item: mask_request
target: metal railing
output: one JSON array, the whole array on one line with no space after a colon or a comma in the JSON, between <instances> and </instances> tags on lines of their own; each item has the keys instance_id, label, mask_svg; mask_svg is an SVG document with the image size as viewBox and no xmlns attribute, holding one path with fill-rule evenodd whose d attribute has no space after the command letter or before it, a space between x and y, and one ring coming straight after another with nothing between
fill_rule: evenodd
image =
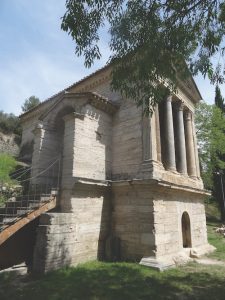
<instances>
[{"instance_id":1,"label":"metal railing","mask_svg":"<svg viewBox=\"0 0 225 300\"><path fill-rule=\"evenodd\" d=\"M19 219L23 217L33 211L40 208L43 205L47 203L57 196L57 192L56 190L52 190L50 194L33 194L17 196L13 201L11 200L6 202L4 207L0 208L0 232L6 227L4 226L14 223Z\"/></svg>"},{"instance_id":2,"label":"metal railing","mask_svg":"<svg viewBox=\"0 0 225 300\"><path fill-rule=\"evenodd\" d=\"M56 159L43 169L43 168L39 172L36 168L35 171L36 175L32 175L32 168L22 169L14 173L13 179L17 179L17 183L21 186L21 190L19 194L17 193L14 194L9 192L9 194L5 193L5 198L7 199L4 204L4 206L0 206L0 232L7 226L15 222L19 219L31 212L39 208L43 205L55 198L58 193L59 189L60 171L60 158ZM0 194L4 192L4 185L0 185ZM29 175L26 177L24 179L24 175ZM34 183L39 181L41 183Z\"/></svg>"}]
</instances>

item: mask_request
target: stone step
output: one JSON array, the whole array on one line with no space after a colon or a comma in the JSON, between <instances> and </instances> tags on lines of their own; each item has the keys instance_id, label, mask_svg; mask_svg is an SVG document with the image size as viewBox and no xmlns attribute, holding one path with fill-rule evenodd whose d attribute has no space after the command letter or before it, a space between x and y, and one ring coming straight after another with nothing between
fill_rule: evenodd
<instances>
[{"instance_id":1,"label":"stone step","mask_svg":"<svg viewBox=\"0 0 225 300\"><path fill-rule=\"evenodd\" d=\"M43 202L33 202L29 203L25 203L27 205L24 205L24 203L19 203L21 204L19 205L15 205L14 207L8 207L0 208L0 215L9 213L11 214L16 213L17 209L21 209L32 210L39 208L40 206ZM21 205L22 204L22 207Z\"/></svg>"},{"instance_id":2,"label":"stone step","mask_svg":"<svg viewBox=\"0 0 225 300\"><path fill-rule=\"evenodd\" d=\"M0 215L3 215L9 213L10 214L14 214L12 213L16 212L16 209L12 207L8 207L10 208L6 207L8 208L3 207L5 208L0 208Z\"/></svg>"},{"instance_id":3,"label":"stone step","mask_svg":"<svg viewBox=\"0 0 225 300\"><path fill-rule=\"evenodd\" d=\"M27 208L21 209L23 208L17 210L17 215L19 216L25 214L29 213L27 212L34 210L30 208L31 209Z\"/></svg>"},{"instance_id":4,"label":"stone step","mask_svg":"<svg viewBox=\"0 0 225 300\"><path fill-rule=\"evenodd\" d=\"M3 222L6 223L10 223L14 221L15 221L15 220L17 216L15 216L11 217L3 218Z\"/></svg>"},{"instance_id":5,"label":"stone step","mask_svg":"<svg viewBox=\"0 0 225 300\"><path fill-rule=\"evenodd\" d=\"M23 206L24 207L30 206L35 205L33 206L38 205L44 203L48 200L49 200L49 197L46 201L45 199L43 200L38 200L30 199L29 201L25 200L20 201L8 202L7 202L5 207L10 208L15 208Z\"/></svg>"},{"instance_id":6,"label":"stone step","mask_svg":"<svg viewBox=\"0 0 225 300\"><path fill-rule=\"evenodd\" d=\"M12 218L16 218L18 216L15 214L3 214L5 215L0 215L0 223L4 223L8 221L6 219L10 218L8 219Z\"/></svg>"}]
</instances>

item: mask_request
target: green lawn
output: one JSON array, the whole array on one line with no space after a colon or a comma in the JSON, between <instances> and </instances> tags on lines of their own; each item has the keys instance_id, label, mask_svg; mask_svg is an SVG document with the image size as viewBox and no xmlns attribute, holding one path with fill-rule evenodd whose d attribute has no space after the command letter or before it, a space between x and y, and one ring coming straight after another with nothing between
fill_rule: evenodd
<instances>
[{"instance_id":1,"label":"green lawn","mask_svg":"<svg viewBox=\"0 0 225 300\"><path fill-rule=\"evenodd\" d=\"M18 300L16 299L43 300L53 300L93 299L122 300L129 299L133 300L140 299L152 299L157 300L162 299L219 299L224 300L225 296L225 268L221 267L204 266L192 263L184 267L169 270L162 273L138 265L133 263L110 263L92 262L81 265L76 268L67 268L48 274L37 280L26 278L18 284L18 280L9 275L1 276L0 297L1 300L7 299Z\"/></svg>"},{"instance_id":2,"label":"green lawn","mask_svg":"<svg viewBox=\"0 0 225 300\"><path fill-rule=\"evenodd\" d=\"M201 300L225 300L225 267L219 266L209 266L192 263L182 267L176 268L160 273L156 271L134 263L113 263L91 262L77 266L76 268L65 268L48 274L38 279L27 276L19 278L9 274L0 274L0 300L15 300L19 299L34 300L73 300L77 299L82 300L95 300L99 299L103 300L135 300L148 299L160 300L169 299L173 300L178 299L184 300L189 299L193 300L197 299ZM213 228L220 223L210 221L208 224L209 242L218 248L214 253L209 255L210 258L215 258L225 262L225 239L220 235L215 233Z\"/></svg>"}]
</instances>

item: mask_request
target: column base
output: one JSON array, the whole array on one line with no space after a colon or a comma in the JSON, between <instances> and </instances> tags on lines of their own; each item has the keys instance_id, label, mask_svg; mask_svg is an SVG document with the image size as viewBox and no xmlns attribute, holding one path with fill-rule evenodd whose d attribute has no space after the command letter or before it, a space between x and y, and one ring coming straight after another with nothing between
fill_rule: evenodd
<instances>
[{"instance_id":1,"label":"column base","mask_svg":"<svg viewBox=\"0 0 225 300\"><path fill-rule=\"evenodd\" d=\"M189 175L190 178L194 180L197 180L199 178L197 176L193 175Z\"/></svg>"},{"instance_id":2,"label":"column base","mask_svg":"<svg viewBox=\"0 0 225 300\"><path fill-rule=\"evenodd\" d=\"M178 173L175 167L166 167L166 169L165 167L166 171L175 172L173 173Z\"/></svg>"},{"instance_id":3,"label":"column base","mask_svg":"<svg viewBox=\"0 0 225 300\"><path fill-rule=\"evenodd\" d=\"M192 262L201 257L212 252L216 249L215 247L207 243L200 246L195 247L191 248L184 248L179 251L176 253L159 257L157 258L153 256L151 257L143 257L140 262L139 264L148 267L155 269L159 271L163 271L180 265L183 265L189 262Z\"/></svg>"},{"instance_id":4,"label":"column base","mask_svg":"<svg viewBox=\"0 0 225 300\"><path fill-rule=\"evenodd\" d=\"M139 264L141 265L155 269L159 271L163 271L173 267L175 267L175 263L171 261L165 262L167 261L160 261L153 257L145 257L143 258L142 258Z\"/></svg>"}]
</instances>

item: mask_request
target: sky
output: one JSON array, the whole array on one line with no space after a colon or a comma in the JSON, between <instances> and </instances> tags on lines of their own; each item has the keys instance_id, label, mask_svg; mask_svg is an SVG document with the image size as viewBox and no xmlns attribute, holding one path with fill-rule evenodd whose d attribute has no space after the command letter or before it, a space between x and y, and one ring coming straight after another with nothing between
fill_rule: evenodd
<instances>
[{"instance_id":1,"label":"sky","mask_svg":"<svg viewBox=\"0 0 225 300\"><path fill-rule=\"evenodd\" d=\"M75 56L74 49L74 44L71 37L65 32L61 30L61 18L65 11L65 4L66 0L0 0L0 110L18 115L21 113L21 107L25 100L33 95L37 97L42 101L58 92L99 68L104 66L107 60L109 53L106 37L101 41L102 59L97 61L91 69L85 69L83 58ZM210 82L198 75L195 79L197 85L204 100L208 103L213 103L215 86L210 85ZM225 84L221 88L222 93L225 97Z\"/></svg>"}]
</instances>

